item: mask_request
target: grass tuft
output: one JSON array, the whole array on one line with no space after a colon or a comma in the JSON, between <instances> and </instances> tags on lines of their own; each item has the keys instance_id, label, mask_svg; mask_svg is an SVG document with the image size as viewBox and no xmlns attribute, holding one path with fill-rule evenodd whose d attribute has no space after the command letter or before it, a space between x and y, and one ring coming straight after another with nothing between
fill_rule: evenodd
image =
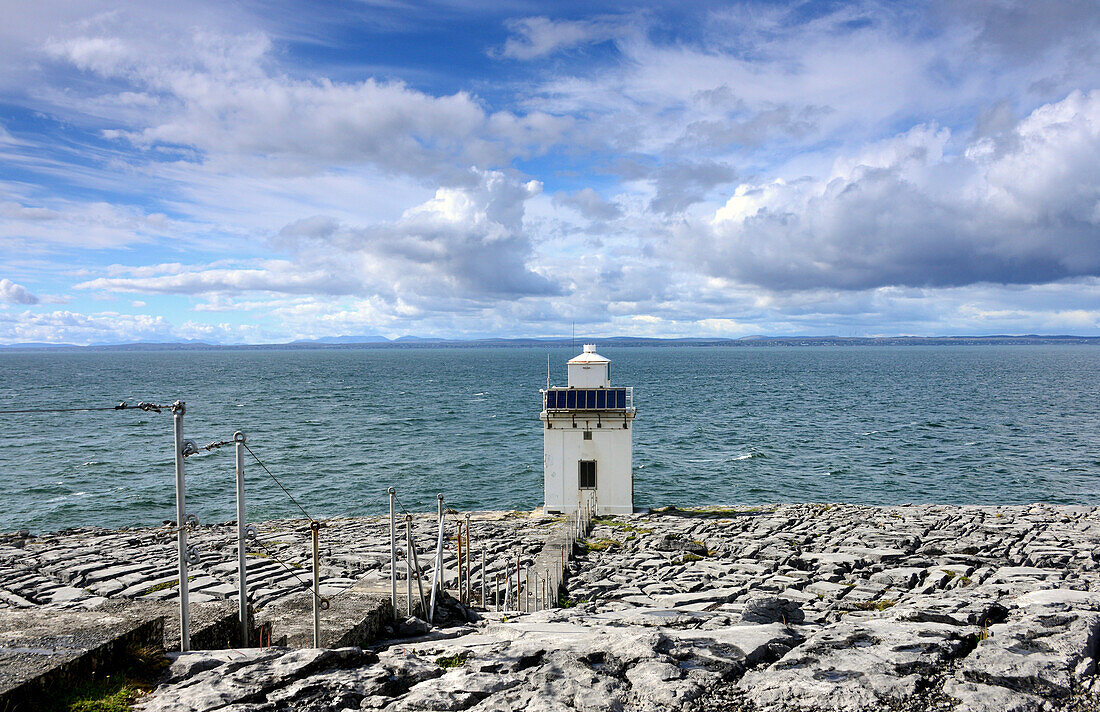
<instances>
[{"instance_id":1,"label":"grass tuft","mask_svg":"<svg viewBox=\"0 0 1100 712\"><path fill-rule=\"evenodd\" d=\"M683 517L717 519L730 518L766 511L773 511L775 509L765 510L760 507L731 507L717 506L695 507L688 509L678 509L672 505L664 508L651 510L655 514L669 514Z\"/></svg>"},{"instance_id":2,"label":"grass tuft","mask_svg":"<svg viewBox=\"0 0 1100 712\"><path fill-rule=\"evenodd\" d=\"M452 669L460 667L464 665L468 658L468 653L463 652L449 656L442 656L436 659L436 663L440 668L447 669Z\"/></svg>"},{"instance_id":3,"label":"grass tuft","mask_svg":"<svg viewBox=\"0 0 1100 712\"><path fill-rule=\"evenodd\" d=\"M140 595L146 595L152 593L177 587L179 583L179 578L173 580L164 582L153 586ZM188 577L188 581L193 581L196 577L195 574Z\"/></svg>"},{"instance_id":4,"label":"grass tuft","mask_svg":"<svg viewBox=\"0 0 1100 712\"><path fill-rule=\"evenodd\" d=\"M622 531L643 534L653 533L652 529L637 527L631 523L619 521L607 518L594 518L592 521L594 525L602 525L618 529Z\"/></svg>"},{"instance_id":5,"label":"grass tuft","mask_svg":"<svg viewBox=\"0 0 1100 712\"><path fill-rule=\"evenodd\" d=\"M587 539L581 542L587 552L600 552L612 548L621 548L624 544L614 539Z\"/></svg>"},{"instance_id":6,"label":"grass tuft","mask_svg":"<svg viewBox=\"0 0 1100 712\"><path fill-rule=\"evenodd\" d=\"M45 704L42 712L131 712L134 703L150 693L160 675L169 663L159 648L131 646L127 651L125 662L119 674L106 676L101 679L88 681L63 691Z\"/></svg>"}]
</instances>

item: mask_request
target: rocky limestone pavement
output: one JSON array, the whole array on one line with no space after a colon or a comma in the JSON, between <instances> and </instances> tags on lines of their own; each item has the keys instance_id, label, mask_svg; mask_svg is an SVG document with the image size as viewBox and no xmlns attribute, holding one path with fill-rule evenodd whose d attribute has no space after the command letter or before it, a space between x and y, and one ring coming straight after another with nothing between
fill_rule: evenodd
<instances>
[{"instance_id":1,"label":"rocky limestone pavement","mask_svg":"<svg viewBox=\"0 0 1100 712\"><path fill-rule=\"evenodd\" d=\"M110 530L89 527L36 536L24 531L0 535L0 608L25 608L48 605L66 608L96 608L109 599L170 600L178 599L177 543L171 522L164 526ZM247 571L251 601L258 611L273 603L291 601L311 586L312 568L309 520L285 520L257 523L258 538L248 542ZM324 520L321 532L321 596L329 597L341 593L367 575L388 581L390 574L389 517L361 517ZM503 572L505 561L514 566L517 555L524 564L531 564L557 519L520 513L498 512L475 515L470 530L476 566L484 552L490 577ZM188 567L190 600L196 603L232 599L237 595L237 543L235 523L196 526L189 530L189 542L198 551L199 562ZM413 516L414 541L420 568L426 579L432 578L437 530L435 514ZM405 586L404 523L398 524L399 557L397 574L402 592ZM449 587L455 586L456 571L453 562L445 572ZM448 562L454 561L454 541L447 541Z\"/></svg>"},{"instance_id":2,"label":"rocky limestone pavement","mask_svg":"<svg viewBox=\"0 0 1100 712\"><path fill-rule=\"evenodd\" d=\"M478 710L861 710L1100 710L1100 510L1088 507L873 507L801 504L780 506L658 510L644 515L599 519L571 562L562 607L530 613L481 611L477 622L410 639L382 641L373 649L220 651L177 656L169 676L141 706L146 710ZM533 560L544 517L502 520L492 544L498 556ZM389 540L363 526L353 546L375 553ZM345 571L358 571L349 543ZM416 633L413 627L396 626L391 635Z\"/></svg>"}]
</instances>

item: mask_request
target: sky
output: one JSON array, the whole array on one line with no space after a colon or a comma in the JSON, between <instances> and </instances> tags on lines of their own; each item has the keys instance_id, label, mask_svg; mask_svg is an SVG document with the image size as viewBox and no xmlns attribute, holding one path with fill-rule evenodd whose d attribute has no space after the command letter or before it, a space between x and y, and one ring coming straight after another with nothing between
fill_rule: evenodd
<instances>
[{"instance_id":1,"label":"sky","mask_svg":"<svg viewBox=\"0 0 1100 712\"><path fill-rule=\"evenodd\" d=\"M931 0L927 2L526 2L362 0L304 2L0 0L0 344L39 342L84 344L193 339L218 344L271 343L348 334L460 338L567 336L644 336L1065 334L1100 335L1100 6L1093 0Z\"/></svg>"}]
</instances>

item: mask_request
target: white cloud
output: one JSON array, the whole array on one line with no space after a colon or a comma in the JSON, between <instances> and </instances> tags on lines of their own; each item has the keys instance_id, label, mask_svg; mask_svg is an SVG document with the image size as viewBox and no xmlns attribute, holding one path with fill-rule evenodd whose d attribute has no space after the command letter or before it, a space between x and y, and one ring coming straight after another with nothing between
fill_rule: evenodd
<instances>
[{"instance_id":1,"label":"white cloud","mask_svg":"<svg viewBox=\"0 0 1100 712\"><path fill-rule=\"evenodd\" d=\"M15 283L8 279L0 279L0 301L4 301L17 304L31 305L36 304L40 301L38 297L32 293L23 286Z\"/></svg>"},{"instance_id":2,"label":"white cloud","mask_svg":"<svg viewBox=\"0 0 1100 712\"><path fill-rule=\"evenodd\" d=\"M626 29L621 22L609 19L577 21L553 20L546 17L528 17L510 21L506 24L512 33L500 50L494 53L497 56L521 60L530 60L544 57L551 54L589 44L609 40L623 34Z\"/></svg>"},{"instance_id":3,"label":"white cloud","mask_svg":"<svg viewBox=\"0 0 1100 712\"><path fill-rule=\"evenodd\" d=\"M536 111L522 117L505 111L489 112L477 98L466 92L437 96L412 89L402 82L370 79L353 82L293 78L274 69L270 36L258 33L232 36L200 33L178 38L169 53L111 36L77 36L51 43L54 56L103 79L124 82L132 95L156 95L157 109L135 114L130 105L112 117L124 124L105 131L110 139L127 139L142 147L185 146L201 151L207 158L238 157L249 159L251 167L290 173L317 173L339 165L373 164L393 174L437 177L463 171L469 164L487 167L506 165L513 157L542 151L561 140L571 120ZM90 110L96 96L85 99L58 96L57 101L72 101L71 110Z\"/></svg>"},{"instance_id":4,"label":"white cloud","mask_svg":"<svg viewBox=\"0 0 1100 712\"><path fill-rule=\"evenodd\" d=\"M146 212L140 208L101 201L81 202L55 198L48 198L36 204L28 198L0 202L0 249L12 252L41 252L49 245L60 245L96 248L118 247L141 243L149 243L168 237L181 238L181 232L190 231L160 212Z\"/></svg>"},{"instance_id":5,"label":"white cloud","mask_svg":"<svg viewBox=\"0 0 1100 712\"><path fill-rule=\"evenodd\" d=\"M1100 90L1085 94L1077 92L1057 103L1040 107L997 143L977 151L973 145L958 155L945 155L949 131L921 125L898 137L868 146L850 158L838 157L829 175L792 182L780 180L741 185L714 216L712 229L686 230L683 238L697 267L707 272L777 289L845 288L862 289L883 286L959 286L978 282L1043 283L1081 275L1100 275L1100 134Z\"/></svg>"},{"instance_id":6,"label":"white cloud","mask_svg":"<svg viewBox=\"0 0 1100 712\"><path fill-rule=\"evenodd\" d=\"M69 343L81 345L96 343L114 343L166 339L174 337L170 323L161 316L130 315L113 312L90 314L67 311L55 311L42 313L25 312L15 315L0 314L0 340L9 343L41 342L46 343Z\"/></svg>"},{"instance_id":7,"label":"white cloud","mask_svg":"<svg viewBox=\"0 0 1100 712\"><path fill-rule=\"evenodd\" d=\"M363 227L349 226L327 216L314 216L286 225L272 241L276 247L294 252L293 260L264 260L252 266L224 264L194 268L175 263L135 268L118 266L108 268L109 275L77 283L75 289L117 292L202 295L265 292L293 294L384 295L387 299L419 304L431 299L468 300L493 300L558 293L556 284L529 268L533 248L523 229L524 203L542 190L538 181L519 181L498 171L470 174L477 183L465 188L439 188L431 199L409 209L397 220Z\"/></svg>"}]
</instances>

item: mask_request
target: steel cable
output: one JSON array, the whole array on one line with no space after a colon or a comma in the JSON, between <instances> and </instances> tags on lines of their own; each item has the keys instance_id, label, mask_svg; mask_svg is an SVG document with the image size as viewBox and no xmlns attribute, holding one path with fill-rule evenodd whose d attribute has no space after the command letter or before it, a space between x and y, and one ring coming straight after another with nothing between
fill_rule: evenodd
<instances>
[{"instance_id":1,"label":"steel cable","mask_svg":"<svg viewBox=\"0 0 1100 712\"><path fill-rule=\"evenodd\" d=\"M312 517L298 501L282 484L259 458L255 454L246 443L241 443L260 466L294 503L311 522L319 521Z\"/></svg>"}]
</instances>

